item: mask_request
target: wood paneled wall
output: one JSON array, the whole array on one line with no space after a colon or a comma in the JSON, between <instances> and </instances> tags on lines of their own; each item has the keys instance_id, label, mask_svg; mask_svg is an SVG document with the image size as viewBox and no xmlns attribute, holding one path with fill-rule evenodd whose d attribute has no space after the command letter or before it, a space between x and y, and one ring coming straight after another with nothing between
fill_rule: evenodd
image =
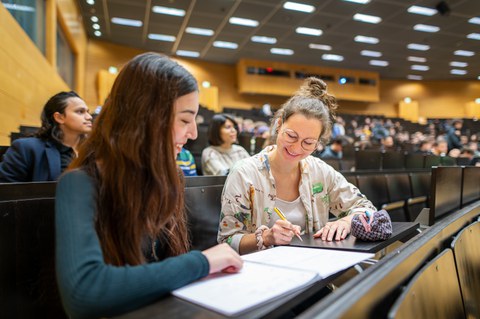
<instances>
[{"instance_id":1,"label":"wood paneled wall","mask_svg":"<svg viewBox=\"0 0 480 319\"><path fill-rule=\"evenodd\" d=\"M52 65L30 39L4 6L0 5L0 101L0 145L10 145L10 132L18 131L20 125L40 126L40 114L43 107L48 98L60 91L70 89L56 71L56 67ZM81 22L74 31L69 24L69 30L63 30L72 33L75 40L79 73L83 81L76 81L80 84L75 89L83 95L83 87L85 52L86 37ZM80 16L73 0L62 0L57 2L57 7L53 6L55 12L54 16L57 20L59 16L65 20L70 20L73 16L80 22ZM55 0L47 0L47 8ZM49 23L50 26L56 26L56 23ZM48 33L52 34L51 29Z\"/></svg>"}]
</instances>

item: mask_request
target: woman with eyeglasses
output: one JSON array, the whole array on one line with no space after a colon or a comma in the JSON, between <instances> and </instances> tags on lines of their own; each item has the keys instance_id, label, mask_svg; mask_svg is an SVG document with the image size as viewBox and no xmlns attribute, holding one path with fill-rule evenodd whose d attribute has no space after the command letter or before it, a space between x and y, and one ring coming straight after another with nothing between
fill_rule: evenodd
<instances>
[{"instance_id":1,"label":"woman with eyeglasses","mask_svg":"<svg viewBox=\"0 0 480 319\"><path fill-rule=\"evenodd\" d=\"M238 163L232 170L227 178L222 197L222 212L220 220L218 241L227 243L239 253L244 254L276 245L290 244L292 237L304 232L327 241L342 240L350 233L352 216L356 213L371 212L377 211L374 205L339 173L320 159L311 155L319 143L325 143L331 131L333 117L337 106L336 99L327 92L326 85L322 80L312 77L305 80L299 91L293 96L278 110L273 119L272 130L277 144L268 147L254 156ZM329 212L340 218L332 222L328 222ZM285 214L285 221L275 211L275 207Z\"/></svg>"}]
</instances>

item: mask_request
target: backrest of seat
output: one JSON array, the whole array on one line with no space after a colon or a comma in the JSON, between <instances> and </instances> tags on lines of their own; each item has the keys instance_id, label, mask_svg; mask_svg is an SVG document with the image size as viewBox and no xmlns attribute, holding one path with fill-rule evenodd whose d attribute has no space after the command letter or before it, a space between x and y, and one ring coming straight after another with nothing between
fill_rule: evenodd
<instances>
[{"instance_id":1,"label":"backrest of seat","mask_svg":"<svg viewBox=\"0 0 480 319\"><path fill-rule=\"evenodd\" d=\"M480 199L480 167L473 166L471 167L463 167L463 175L462 182L463 180L462 193L462 207L470 203Z\"/></svg>"},{"instance_id":2,"label":"backrest of seat","mask_svg":"<svg viewBox=\"0 0 480 319\"><path fill-rule=\"evenodd\" d=\"M360 191L373 203L375 207L380 208L384 204L388 202L388 196L386 184L385 175L381 174L376 175L358 175L357 180L358 184L357 185Z\"/></svg>"},{"instance_id":3,"label":"backrest of seat","mask_svg":"<svg viewBox=\"0 0 480 319\"><path fill-rule=\"evenodd\" d=\"M190 233L191 243L191 249L204 250L217 244L217 238L219 223L221 208L221 196L223 188L223 185L213 185L215 186L193 187L189 187L185 188L185 204L188 221L188 228Z\"/></svg>"},{"instance_id":4,"label":"backrest of seat","mask_svg":"<svg viewBox=\"0 0 480 319\"><path fill-rule=\"evenodd\" d=\"M479 269L480 263L480 222L477 221L464 228L454 239L451 244L454 254L464 305L468 318L480 318L480 273Z\"/></svg>"},{"instance_id":5,"label":"backrest of seat","mask_svg":"<svg viewBox=\"0 0 480 319\"><path fill-rule=\"evenodd\" d=\"M401 169L405 168L405 154L402 152L398 152L388 151L383 153L382 154L382 168L385 169Z\"/></svg>"},{"instance_id":6,"label":"backrest of seat","mask_svg":"<svg viewBox=\"0 0 480 319\"><path fill-rule=\"evenodd\" d=\"M424 157L426 157L422 154L421 154L410 153L405 155L405 167L408 169L419 169L424 168Z\"/></svg>"},{"instance_id":7,"label":"backrest of seat","mask_svg":"<svg viewBox=\"0 0 480 319\"><path fill-rule=\"evenodd\" d=\"M356 175L352 174L344 174L345 179L350 183L358 187L358 184Z\"/></svg>"},{"instance_id":8,"label":"backrest of seat","mask_svg":"<svg viewBox=\"0 0 480 319\"><path fill-rule=\"evenodd\" d=\"M431 183L431 173L429 172L413 172L409 174L410 178L411 188L413 197L427 196L428 197L430 193Z\"/></svg>"},{"instance_id":9,"label":"backrest of seat","mask_svg":"<svg viewBox=\"0 0 480 319\"><path fill-rule=\"evenodd\" d=\"M27 199L40 198L55 198L56 182L29 182L25 183L0 183L0 201L15 200Z\"/></svg>"},{"instance_id":10,"label":"backrest of seat","mask_svg":"<svg viewBox=\"0 0 480 319\"><path fill-rule=\"evenodd\" d=\"M415 318L434 318L438 319L461 318L465 318L465 316L460 289L457 278L453 254L451 249L446 249L417 272L398 299L395 302L388 314L388 318L406 319Z\"/></svg>"},{"instance_id":11,"label":"backrest of seat","mask_svg":"<svg viewBox=\"0 0 480 319\"><path fill-rule=\"evenodd\" d=\"M436 155L426 155L425 158L424 167L426 168L430 168L434 166L439 166L441 162L441 157Z\"/></svg>"},{"instance_id":12,"label":"backrest of seat","mask_svg":"<svg viewBox=\"0 0 480 319\"><path fill-rule=\"evenodd\" d=\"M322 159L324 162L333 167L336 171L340 171L341 170L340 161L339 159L335 159L331 158L333 159Z\"/></svg>"},{"instance_id":13,"label":"backrest of seat","mask_svg":"<svg viewBox=\"0 0 480 319\"><path fill-rule=\"evenodd\" d=\"M54 198L39 198L25 200L0 202L0 240L2 247L0 254L1 265L2 290L0 299L7 302L6 308L16 318L66 318L60 299L55 277L55 243Z\"/></svg>"},{"instance_id":14,"label":"backrest of seat","mask_svg":"<svg viewBox=\"0 0 480 319\"><path fill-rule=\"evenodd\" d=\"M360 150L355 152L355 166L356 170L360 170L367 169L377 170L381 169L381 159L382 153L379 151L368 151Z\"/></svg>"},{"instance_id":15,"label":"backrest of seat","mask_svg":"<svg viewBox=\"0 0 480 319\"><path fill-rule=\"evenodd\" d=\"M393 202L397 201L406 200L412 197L411 187L410 184L409 177L407 173L403 174L386 174L385 176L386 180L389 199L389 202Z\"/></svg>"}]
</instances>

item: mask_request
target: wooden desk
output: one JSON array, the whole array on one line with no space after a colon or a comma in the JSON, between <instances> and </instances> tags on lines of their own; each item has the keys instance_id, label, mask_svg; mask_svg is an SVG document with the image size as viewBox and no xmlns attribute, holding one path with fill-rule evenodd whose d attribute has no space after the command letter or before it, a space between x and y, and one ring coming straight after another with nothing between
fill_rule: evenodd
<instances>
[{"instance_id":1,"label":"wooden desk","mask_svg":"<svg viewBox=\"0 0 480 319\"><path fill-rule=\"evenodd\" d=\"M361 252L376 253L380 251L396 241L405 241L417 234L417 230L419 227L419 223L409 222L392 222L392 235L389 239L382 241L369 242L360 240L350 235L344 241L332 241L330 242L319 239L314 239L312 235L306 235L302 236L303 242L293 236L291 246L308 247L317 248L332 249L352 251Z\"/></svg>"}]
</instances>

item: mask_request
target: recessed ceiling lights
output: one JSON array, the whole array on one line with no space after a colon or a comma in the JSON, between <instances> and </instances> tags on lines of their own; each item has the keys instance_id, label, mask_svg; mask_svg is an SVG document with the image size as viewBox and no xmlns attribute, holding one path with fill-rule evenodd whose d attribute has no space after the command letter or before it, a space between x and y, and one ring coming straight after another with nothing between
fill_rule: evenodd
<instances>
[{"instance_id":1,"label":"recessed ceiling lights","mask_svg":"<svg viewBox=\"0 0 480 319\"><path fill-rule=\"evenodd\" d=\"M98 24L94 24L92 25L93 29L98 30L100 29L100 25Z\"/></svg>"},{"instance_id":2,"label":"recessed ceiling lights","mask_svg":"<svg viewBox=\"0 0 480 319\"><path fill-rule=\"evenodd\" d=\"M251 19L247 19L238 17L232 17L229 19L229 23L232 24L246 26L253 27L257 27L259 24L259 22L255 20Z\"/></svg>"},{"instance_id":3,"label":"recessed ceiling lights","mask_svg":"<svg viewBox=\"0 0 480 319\"><path fill-rule=\"evenodd\" d=\"M388 61L378 60L371 60L370 59L369 64L375 66L380 66L385 67L389 65Z\"/></svg>"},{"instance_id":4,"label":"recessed ceiling lights","mask_svg":"<svg viewBox=\"0 0 480 319\"><path fill-rule=\"evenodd\" d=\"M275 44L277 41L277 39L273 37L263 36L252 36L251 39L252 42L262 43L269 44Z\"/></svg>"},{"instance_id":5,"label":"recessed ceiling lights","mask_svg":"<svg viewBox=\"0 0 480 319\"><path fill-rule=\"evenodd\" d=\"M96 30L95 32L94 30L94 35L98 37L100 37L102 35L101 31Z\"/></svg>"},{"instance_id":6,"label":"recessed ceiling lights","mask_svg":"<svg viewBox=\"0 0 480 319\"><path fill-rule=\"evenodd\" d=\"M94 5L95 3L95 1L93 0L86 0L86 3L90 5Z\"/></svg>"},{"instance_id":7,"label":"recessed ceiling lights","mask_svg":"<svg viewBox=\"0 0 480 319\"><path fill-rule=\"evenodd\" d=\"M353 19L359 21L368 23L377 24L381 22L382 20L380 17L358 13L353 16Z\"/></svg>"},{"instance_id":8,"label":"recessed ceiling lights","mask_svg":"<svg viewBox=\"0 0 480 319\"><path fill-rule=\"evenodd\" d=\"M300 27L296 28L296 33L307 35L318 36L322 35L323 31L319 29L310 28L304 27Z\"/></svg>"},{"instance_id":9,"label":"recessed ceiling lights","mask_svg":"<svg viewBox=\"0 0 480 319\"><path fill-rule=\"evenodd\" d=\"M224 41L214 41L213 44L214 47L230 49L236 49L238 48L238 44L236 43Z\"/></svg>"},{"instance_id":10,"label":"recessed ceiling lights","mask_svg":"<svg viewBox=\"0 0 480 319\"><path fill-rule=\"evenodd\" d=\"M467 67L468 65L468 63L455 61L451 61L453 62L450 62L450 66L455 67Z\"/></svg>"},{"instance_id":11,"label":"recessed ceiling lights","mask_svg":"<svg viewBox=\"0 0 480 319\"><path fill-rule=\"evenodd\" d=\"M97 23L99 20L97 16L92 16L91 19L92 22Z\"/></svg>"},{"instance_id":12,"label":"recessed ceiling lights","mask_svg":"<svg viewBox=\"0 0 480 319\"><path fill-rule=\"evenodd\" d=\"M329 45L316 44L310 43L309 46L310 49L314 49L327 51L331 51L332 49L333 48Z\"/></svg>"},{"instance_id":13,"label":"recessed ceiling lights","mask_svg":"<svg viewBox=\"0 0 480 319\"><path fill-rule=\"evenodd\" d=\"M428 71L429 69L429 67L425 65L412 65L411 68L412 70L421 71Z\"/></svg>"},{"instance_id":14,"label":"recessed ceiling lights","mask_svg":"<svg viewBox=\"0 0 480 319\"><path fill-rule=\"evenodd\" d=\"M193 57L199 57L200 55L200 53L196 51L182 50L178 50L177 49L176 54L180 56Z\"/></svg>"},{"instance_id":15,"label":"recessed ceiling lights","mask_svg":"<svg viewBox=\"0 0 480 319\"><path fill-rule=\"evenodd\" d=\"M335 61L340 62L344 60L344 57L340 55L332 54L323 54L322 57L323 60L331 61Z\"/></svg>"},{"instance_id":16,"label":"recessed ceiling lights","mask_svg":"<svg viewBox=\"0 0 480 319\"><path fill-rule=\"evenodd\" d=\"M437 12L437 10L431 8L413 5L406 10L410 13L424 15L428 16L432 16L436 14Z\"/></svg>"},{"instance_id":17,"label":"recessed ceiling lights","mask_svg":"<svg viewBox=\"0 0 480 319\"><path fill-rule=\"evenodd\" d=\"M408 61L415 62L425 63L427 60L427 59L423 57L409 56L407 59Z\"/></svg>"},{"instance_id":18,"label":"recessed ceiling lights","mask_svg":"<svg viewBox=\"0 0 480 319\"><path fill-rule=\"evenodd\" d=\"M476 98L475 101L476 104L480 104L480 98Z\"/></svg>"},{"instance_id":19,"label":"recessed ceiling lights","mask_svg":"<svg viewBox=\"0 0 480 319\"><path fill-rule=\"evenodd\" d=\"M408 75L407 78L411 80L422 80L423 78L422 76L418 75Z\"/></svg>"},{"instance_id":20,"label":"recessed ceiling lights","mask_svg":"<svg viewBox=\"0 0 480 319\"><path fill-rule=\"evenodd\" d=\"M439 27L431 25L419 24L417 24L412 28L417 31L428 32L435 33L433 32L437 32L441 29Z\"/></svg>"},{"instance_id":21,"label":"recessed ceiling lights","mask_svg":"<svg viewBox=\"0 0 480 319\"><path fill-rule=\"evenodd\" d=\"M465 70L457 69L453 69L449 71L451 72L449 73L456 75L463 75L467 74L467 71Z\"/></svg>"},{"instance_id":22,"label":"recessed ceiling lights","mask_svg":"<svg viewBox=\"0 0 480 319\"><path fill-rule=\"evenodd\" d=\"M185 16L185 10L174 8L167 7L161 6L153 6L152 8L152 12L160 14L176 16L182 17Z\"/></svg>"},{"instance_id":23,"label":"recessed ceiling lights","mask_svg":"<svg viewBox=\"0 0 480 319\"><path fill-rule=\"evenodd\" d=\"M359 53L363 56L376 57L381 57L382 55L382 53L377 51L363 50Z\"/></svg>"},{"instance_id":24,"label":"recessed ceiling lights","mask_svg":"<svg viewBox=\"0 0 480 319\"><path fill-rule=\"evenodd\" d=\"M470 19L469 18L468 22L474 24L480 24L480 17L474 17Z\"/></svg>"},{"instance_id":25,"label":"recessed ceiling lights","mask_svg":"<svg viewBox=\"0 0 480 319\"><path fill-rule=\"evenodd\" d=\"M342 0L344 1L356 3L365 4L370 2L370 0Z\"/></svg>"},{"instance_id":26,"label":"recessed ceiling lights","mask_svg":"<svg viewBox=\"0 0 480 319\"><path fill-rule=\"evenodd\" d=\"M149 35L148 33L148 38L152 40L162 41L169 42L175 42L176 38L175 36L162 34L156 34L150 33Z\"/></svg>"},{"instance_id":27,"label":"recessed ceiling lights","mask_svg":"<svg viewBox=\"0 0 480 319\"><path fill-rule=\"evenodd\" d=\"M141 27L143 24L143 22L139 20L123 18L115 17L114 16L111 20L111 22L115 24L128 26L137 27Z\"/></svg>"},{"instance_id":28,"label":"recessed ceiling lights","mask_svg":"<svg viewBox=\"0 0 480 319\"><path fill-rule=\"evenodd\" d=\"M292 2L288 1L284 3L283 8L290 10L298 11L303 12L310 13L314 11L315 9L315 7L310 5L294 2Z\"/></svg>"},{"instance_id":29,"label":"recessed ceiling lights","mask_svg":"<svg viewBox=\"0 0 480 319\"><path fill-rule=\"evenodd\" d=\"M214 31L210 29L199 28L193 27L187 27L185 31L186 32L192 34L204 36L212 36L214 33Z\"/></svg>"},{"instance_id":30,"label":"recessed ceiling lights","mask_svg":"<svg viewBox=\"0 0 480 319\"><path fill-rule=\"evenodd\" d=\"M430 49L430 46L421 44L411 43L407 45L408 50L409 49L422 51L426 51Z\"/></svg>"},{"instance_id":31,"label":"recessed ceiling lights","mask_svg":"<svg viewBox=\"0 0 480 319\"><path fill-rule=\"evenodd\" d=\"M462 50L456 50L455 52L454 50L454 55L463 56L472 56L476 54L472 51Z\"/></svg>"},{"instance_id":32,"label":"recessed ceiling lights","mask_svg":"<svg viewBox=\"0 0 480 319\"><path fill-rule=\"evenodd\" d=\"M467 35L467 38L476 40L480 40L480 34L478 33L471 33Z\"/></svg>"},{"instance_id":33,"label":"recessed ceiling lights","mask_svg":"<svg viewBox=\"0 0 480 319\"><path fill-rule=\"evenodd\" d=\"M359 42L372 44L376 44L379 43L379 39L374 37L369 37L360 35L356 35L358 36L355 36L354 41Z\"/></svg>"},{"instance_id":34,"label":"recessed ceiling lights","mask_svg":"<svg viewBox=\"0 0 480 319\"><path fill-rule=\"evenodd\" d=\"M4 3L2 2L3 5L9 10L25 12L34 12L36 11L34 7L30 6L20 5L21 4Z\"/></svg>"},{"instance_id":35,"label":"recessed ceiling lights","mask_svg":"<svg viewBox=\"0 0 480 319\"><path fill-rule=\"evenodd\" d=\"M293 55L294 53L294 51L290 49L280 48L271 48L270 51L272 54L283 55Z\"/></svg>"}]
</instances>

